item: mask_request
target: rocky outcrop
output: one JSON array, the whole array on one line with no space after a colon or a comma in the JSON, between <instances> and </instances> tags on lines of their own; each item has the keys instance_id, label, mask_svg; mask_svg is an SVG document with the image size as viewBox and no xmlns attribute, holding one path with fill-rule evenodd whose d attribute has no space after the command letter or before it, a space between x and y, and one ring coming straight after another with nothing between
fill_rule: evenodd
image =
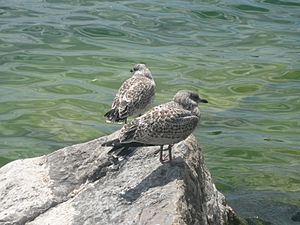
<instances>
[{"instance_id":1,"label":"rocky outcrop","mask_svg":"<svg viewBox=\"0 0 300 225\"><path fill-rule=\"evenodd\" d=\"M102 225L108 224L137 225L152 224L169 225L174 224L217 225L234 223L236 217L233 211L226 203L224 196L216 190L208 170L204 163L203 156L195 138L191 136L173 148L174 160L172 164L161 164L155 152L159 147L145 147L136 149L132 156L116 164L107 154L109 148L101 147L101 143L117 134L114 134L84 143L71 146L55 151L51 154L35 158L14 161L0 168L0 225L18 225L22 224L31 225L93 225L97 224Z\"/></svg>"}]
</instances>

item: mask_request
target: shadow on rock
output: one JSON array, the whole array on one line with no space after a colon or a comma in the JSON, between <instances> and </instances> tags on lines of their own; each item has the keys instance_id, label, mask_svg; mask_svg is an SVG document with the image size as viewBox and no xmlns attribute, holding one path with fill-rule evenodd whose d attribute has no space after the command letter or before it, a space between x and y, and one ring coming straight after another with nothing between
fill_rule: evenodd
<instances>
[{"instance_id":1,"label":"shadow on rock","mask_svg":"<svg viewBox=\"0 0 300 225\"><path fill-rule=\"evenodd\" d=\"M129 202L133 202L139 198L143 192L147 192L150 188L167 185L169 183L177 179L183 179L183 168L187 165L181 157L178 157L172 161L172 164L168 163L164 164L161 165L145 178L136 186L133 188L128 190L123 194L121 195L125 200Z\"/></svg>"}]
</instances>

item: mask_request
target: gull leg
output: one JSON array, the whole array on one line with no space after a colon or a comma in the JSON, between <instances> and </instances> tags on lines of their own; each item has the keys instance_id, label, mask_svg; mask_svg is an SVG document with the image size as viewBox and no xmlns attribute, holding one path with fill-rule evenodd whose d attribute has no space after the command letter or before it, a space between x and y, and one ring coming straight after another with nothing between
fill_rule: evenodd
<instances>
[{"instance_id":1,"label":"gull leg","mask_svg":"<svg viewBox=\"0 0 300 225\"><path fill-rule=\"evenodd\" d=\"M171 164L172 160L172 149L173 145L169 145L168 147L169 157L169 161Z\"/></svg>"},{"instance_id":2,"label":"gull leg","mask_svg":"<svg viewBox=\"0 0 300 225\"><path fill-rule=\"evenodd\" d=\"M166 162L172 163L172 149L173 145L168 145L168 148L165 150L168 150L168 159L169 158L167 162L166 158L167 158L166 156L163 161Z\"/></svg>"},{"instance_id":3,"label":"gull leg","mask_svg":"<svg viewBox=\"0 0 300 225\"><path fill-rule=\"evenodd\" d=\"M163 163L164 163L163 154L163 145L161 145L160 148L160 162Z\"/></svg>"},{"instance_id":4,"label":"gull leg","mask_svg":"<svg viewBox=\"0 0 300 225\"><path fill-rule=\"evenodd\" d=\"M126 125L127 123L127 119L126 117L124 121L125 123Z\"/></svg>"}]
</instances>

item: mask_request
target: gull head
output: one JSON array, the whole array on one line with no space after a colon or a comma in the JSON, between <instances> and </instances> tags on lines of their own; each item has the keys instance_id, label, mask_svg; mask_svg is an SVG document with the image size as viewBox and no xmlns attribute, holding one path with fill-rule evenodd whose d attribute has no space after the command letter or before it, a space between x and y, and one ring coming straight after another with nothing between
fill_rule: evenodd
<instances>
[{"instance_id":1,"label":"gull head","mask_svg":"<svg viewBox=\"0 0 300 225\"><path fill-rule=\"evenodd\" d=\"M133 74L131 75L138 76L143 76L147 77L151 79L153 79L152 76L151 72L150 71L146 66L145 64L135 64L131 70L129 71Z\"/></svg>"},{"instance_id":2,"label":"gull head","mask_svg":"<svg viewBox=\"0 0 300 225\"><path fill-rule=\"evenodd\" d=\"M198 94L194 92L185 90L181 90L176 93L173 99L173 101L177 103L183 107L183 108L188 110L192 110L197 107L199 103L208 103L208 101L207 100L200 97L199 94Z\"/></svg>"}]
</instances>

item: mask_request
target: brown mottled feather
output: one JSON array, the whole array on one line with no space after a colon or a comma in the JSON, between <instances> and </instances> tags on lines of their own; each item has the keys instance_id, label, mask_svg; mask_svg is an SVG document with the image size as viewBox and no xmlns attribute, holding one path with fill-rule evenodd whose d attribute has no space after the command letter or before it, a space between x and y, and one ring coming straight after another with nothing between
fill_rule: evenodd
<instances>
[{"instance_id":1,"label":"brown mottled feather","mask_svg":"<svg viewBox=\"0 0 300 225\"><path fill-rule=\"evenodd\" d=\"M133 76L125 81L121 86L116 95L112 104L111 110L106 113L105 116L108 120L113 121L119 121L126 120L127 117L141 112L146 110L146 109L151 103L155 93L155 83L152 77L151 73L148 69L144 64L138 64L134 66L134 70Z\"/></svg>"},{"instance_id":2,"label":"brown mottled feather","mask_svg":"<svg viewBox=\"0 0 300 225\"><path fill-rule=\"evenodd\" d=\"M105 146L113 146L110 152L116 151L121 152L120 148L128 149L130 147L161 145L160 146L166 145L170 146L187 138L195 129L200 119L200 112L198 108L198 103L203 102L208 102L204 99L201 99L197 94L187 91L179 91L174 97L172 101L153 108L145 114L124 125L120 132L119 137L115 140L110 141L103 144Z\"/></svg>"},{"instance_id":3,"label":"brown mottled feather","mask_svg":"<svg viewBox=\"0 0 300 225\"><path fill-rule=\"evenodd\" d=\"M155 144L160 145L173 144L185 139L185 138L189 136L196 127L199 119L198 116L192 114L190 111L178 108L174 108L170 110L162 105L163 106L156 107L152 110L146 114L136 119L129 124L124 126L121 131L120 136L120 143L138 142L151 145Z\"/></svg>"}]
</instances>

